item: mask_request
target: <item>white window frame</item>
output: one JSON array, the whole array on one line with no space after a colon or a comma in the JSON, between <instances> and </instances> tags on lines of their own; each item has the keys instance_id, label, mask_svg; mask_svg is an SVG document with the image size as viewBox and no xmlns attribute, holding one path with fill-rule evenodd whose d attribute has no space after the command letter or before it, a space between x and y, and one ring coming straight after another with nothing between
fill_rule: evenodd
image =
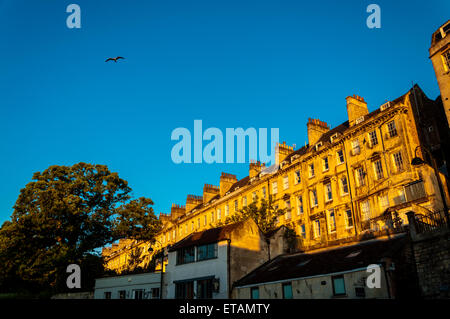
<instances>
[{"instance_id":1,"label":"white window frame","mask_svg":"<svg viewBox=\"0 0 450 319\"><path fill-rule=\"evenodd\" d=\"M344 175L339 178L340 186L340 190L341 196L345 196L349 194L349 189L347 176ZM346 193L344 190L344 185L343 180L345 180L345 184L347 189Z\"/></svg>"},{"instance_id":2,"label":"white window frame","mask_svg":"<svg viewBox=\"0 0 450 319\"><path fill-rule=\"evenodd\" d=\"M322 172L330 171L329 170L329 163L328 156L324 157L322 159Z\"/></svg>"},{"instance_id":3,"label":"white window frame","mask_svg":"<svg viewBox=\"0 0 450 319\"><path fill-rule=\"evenodd\" d=\"M273 181L272 184L272 192L273 194L277 194L278 192L277 181Z\"/></svg>"},{"instance_id":4,"label":"white window frame","mask_svg":"<svg viewBox=\"0 0 450 319\"><path fill-rule=\"evenodd\" d=\"M300 215L304 213L303 200L303 195L298 195L297 198L297 215Z\"/></svg>"},{"instance_id":5,"label":"white window frame","mask_svg":"<svg viewBox=\"0 0 450 319\"><path fill-rule=\"evenodd\" d=\"M375 178L377 180L383 179L384 177L384 173L382 164L381 159L380 159L373 161L373 166Z\"/></svg>"},{"instance_id":6,"label":"white window frame","mask_svg":"<svg viewBox=\"0 0 450 319\"><path fill-rule=\"evenodd\" d=\"M338 150L336 153L336 159L337 165L339 165L345 163L345 159L343 150L341 149L342 150ZM341 159L341 155L340 157L339 153L342 153L342 162Z\"/></svg>"},{"instance_id":7,"label":"white window frame","mask_svg":"<svg viewBox=\"0 0 450 319\"><path fill-rule=\"evenodd\" d=\"M331 182L324 184L325 200L327 202L329 202L333 200L332 187Z\"/></svg>"},{"instance_id":8,"label":"white window frame","mask_svg":"<svg viewBox=\"0 0 450 319\"><path fill-rule=\"evenodd\" d=\"M327 211L327 213L328 229L329 233L333 233L336 232L336 217L334 209L331 209ZM334 225L333 226L333 227L330 226ZM331 217L332 216L334 217Z\"/></svg>"},{"instance_id":9,"label":"white window frame","mask_svg":"<svg viewBox=\"0 0 450 319\"><path fill-rule=\"evenodd\" d=\"M301 181L301 174L300 170L296 170L294 173L294 184L296 185L300 183Z\"/></svg>"},{"instance_id":10,"label":"white window frame","mask_svg":"<svg viewBox=\"0 0 450 319\"><path fill-rule=\"evenodd\" d=\"M289 179L288 175L284 175L286 176L283 176L283 190L285 190L289 189Z\"/></svg>"}]
</instances>

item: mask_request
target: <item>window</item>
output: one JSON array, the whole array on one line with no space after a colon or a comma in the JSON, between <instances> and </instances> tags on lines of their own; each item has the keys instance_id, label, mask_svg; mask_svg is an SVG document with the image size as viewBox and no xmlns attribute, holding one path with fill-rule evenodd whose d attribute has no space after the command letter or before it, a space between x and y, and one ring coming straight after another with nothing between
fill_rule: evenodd
<instances>
[{"instance_id":1,"label":"window","mask_svg":"<svg viewBox=\"0 0 450 319\"><path fill-rule=\"evenodd\" d=\"M244 196L243 199L243 207L247 206L247 196Z\"/></svg>"},{"instance_id":2,"label":"window","mask_svg":"<svg viewBox=\"0 0 450 319\"><path fill-rule=\"evenodd\" d=\"M201 221L199 217L197 220L197 229L199 229L201 225Z\"/></svg>"},{"instance_id":3,"label":"window","mask_svg":"<svg viewBox=\"0 0 450 319\"><path fill-rule=\"evenodd\" d=\"M327 171L329 170L329 166L328 157L324 157L322 160L322 165L323 171Z\"/></svg>"},{"instance_id":4,"label":"window","mask_svg":"<svg viewBox=\"0 0 450 319\"><path fill-rule=\"evenodd\" d=\"M207 224L207 216L205 213L204 218L204 226L208 225Z\"/></svg>"},{"instance_id":5,"label":"window","mask_svg":"<svg viewBox=\"0 0 450 319\"><path fill-rule=\"evenodd\" d=\"M107 291L109 292L104 292L104 298L107 299L111 299L111 292Z\"/></svg>"},{"instance_id":6,"label":"window","mask_svg":"<svg viewBox=\"0 0 450 319\"><path fill-rule=\"evenodd\" d=\"M374 171L376 179L379 180L383 178L384 177L382 165L381 160L375 160L377 161L373 162Z\"/></svg>"},{"instance_id":7,"label":"window","mask_svg":"<svg viewBox=\"0 0 450 319\"><path fill-rule=\"evenodd\" d=\"M448 51L445 51L442 55L444 65L444 69L447 71L449 71L450 69L450 50L446 50Z\"/></svg>"},{"instance_id":8,"label":"window","mask_svg":"<svg viewBox=\"0 0 450 319\"><path fill-rule=\"evenodd\" d=\"M313 164L309 164L309 177L311 178L315 176L314 168L314 164L312 163Z\"/></svg>"},{"instance_id":9,"label":"window","mask_svg":"<svg viewBox=\"0 0 450 319\"><path fill-rule=\"evenodd\" d=\"M263 198L266 199L266 188L264 187L262 188Z\"/></svg>"},{"instance_id":10,"label":"window","mask_svg":"<svg viewBox=\"0 0 450 319\"><path fill-rule=\"evenodd\" d=\"M191 232L195 231L194 230L194 221L192 221L191 224Z\"/></svg>"},{"instance_id":11,"label":"window","mask_svg":"<svg viewBox=\"0 0 450 319\"><path fill-rule=\"evenodd\" d=\"M387 124L387 125L389 137L391 138L395 136L397 136L397 131L396 126L394 121L392 121Z\"/></svg>"},{"instance_id":12,"label":"window","mask_svg":"<svg viewBox=\"0 0 450 319\"><path fill-rule=\"evenodd\" d=\"M311 207L314 207L318 205L318 202L317 193L316 189L314 189L310 191L310 195Z\"/></svg>"},{"instance_id":13,"label":"window","mask_svg":"<svg viewBox=\"0 0 450 319\"><path fill-rule=\"evenodd\" d=\"M313 234L315 239L320 237L320 222L317 218L315 221L314 219L313 226Z\"/></svg>"},{"instance_id":14,"label":"window","mask_svg":"<svg viewBox=\"0 0 450 319\"><path fill-rule=\"evenodd\" d=\"M257 199L257 194L255 190L252 194L252 200L254 203Z\"/></svg>"},{"instance_id":15,"label":"window","mask_svg":"<svg viewBox=\"0 0 450 319\"><path fill-rule=\"evenodd\" d=\"M356 139L351 142L352 146L352 154L355 155L360 154L360 148L359 141L360 140Z\"/></svg>"},{"instance_id":16,"label":"window","mask_svg":"<svg viewBox=\"0 0 450 319\"><path fill-rule=\"evenodd\" d=\"M285 219L287 220L291 218L291 207L290 200L286 200L288 201L285 201L286 210L285 215Z\"/></svg>"},{"instance_id":17,"label":"window","mask_svg":"<svg viewBox=\"0 0 450 319\"><path fill-rule=\"evenodd\" d=\"M226 218L229 214L229 207L228 203L225 207L225 216Z\"/></svg>"},{"instance_id":18,"label":"window","mask_svg":"<svg viewBox=\"0 0 450 319\"><path fill-rule=\"evenodd\" d=\"M328 211L328 229L330 233L336 231L336 223L334 209L332 209Z\"/></svg>"},{"instance_id":19,"label":"window","mask_svg":"<svg viewBox=\"0 0 450 319\"><path fill-rule=\"evenodd\" d=\"M297 198L297 204L298 202L297 214L299 215L303 213L304 212L303 203L303 199L302 195L299 195Z\"/></svg>"},{"instance_id":20,"label":"window","mask_svg":"<svg viewBox=\"0 0 450 319\"><path fill-rule=\"evenodd\" d=\"M175 297L178 299L193 299L194 297L194 282L192 281L187 281L189 282L185 282L175 283Z\"/></svg>"},{"instance_id":21,"label":"window","mask_svg":"<svg viewBox=\"0 0 450 319\"><path fill-rule=\"evenodd\" d=\"M159 299L160 297L160 288L151 288L151 293L152 299Z\"/></svg>"},{"instance_id":22,"label":"window","mask_svg":"<svg viewBox=\"0 0 450 319\"><path fill-rule=\"evenodd\" d=\"M361 167L360 167L356 169L356 178L358 188L360 186L366 185L365 184L365 173L363 168Z\"/></svg>"},{"instance_id":23,"label":"window","mask_svg":"<svg viewBox=\"0 0 450 319\"><path fill-rule=\"evenodd\" d=\"M217 217L219 221L221 218L221 209L218 209L217 212Z\"/></svg>"},{"instance_id":24,"label":"window","mask_svg":"<svg viewBox=\"0 0 450 319\"><path fill-rule=\"evenodd\" d=\"M361 203L361 216L363 221L369 220L371 216L370 207L369 201L365 201Z\"/></svg>"},{"instance_id":25,"label":"window","mask_svg":"<svg viewBox=\"0 0 450 319\"><path fill-rule=\"evenodd\" d=\"M376 131L373 131L369 133L369 142L371 146L374 146L378 144L378 141Z\"/></svg>"},{"instance_id":26,"label":"window","mask_svg":"<svg viewBox=\"0 0 450 319\"><path fill-rule=\"evenodd\" d=\"M283 189L285 190L289 188L289 182L288 175L287 175L283 177Z\"/></svg>"},{"instance_id":27,"label":"window","mask_svg":"<svg viewBox=\"0 0 450 319\"><path fill-rule=\"evenodd\" d=\"M134 295L134 299L141 300L143 299L144 294L144 290L142 289L137 289L139 290L135 290L133 291Z\"/></svg>"},{"instance_id":28,"label":"window","mask_svg":"<svg viewBox=\"0 0 450 319\"><path fill-rule=\"evenodd\" d=\"M234 211L237 212L238 210L238 202L236 199L234 202Z\"/></svg>"},{"instance_id":29,"label":"window","mask_svg":"<svg viewBox=\"0 0 450 319\"><path fill-rule=\"evenodd\" d=\"M198 280L197 283L197 290L196 299L211 299L212 297L212 292L213 288L212 283L212 279L205 279L203 280Z\"/></svg>"},{"instance_id":30,"label":"window","mask_svg":"<svg viewBox=\"0 0 450 319\"><path fill-rule=\"evenodd\" d=\"M259 287L252 287L251 290L251 299L259 299Z\"/></svg>"},{"instance_id":31,"label":"window","mask_svg":"<svg viewBox=\"0 0 450 319\"><path fill-rule=\"evenodd\" d=\"M188 224L185 224L185 233L188 234Z\"/></svg>"},{"instance_id":32,"label":"window","mask_svg":"<svg viewBox=\"0 0 450 319\"><path fill-rule=\"evenodd\" d=\"M399 172L403 170L403 161L401 152L398 152L393 154L393 160L396 171Z\"/></svg>"},{"instance_id":33,"label":"window","mask_svg":"<svg viewBox=\"0 0 450 319\"><path fill-rule=\"evenodd\" d=\"M212 243L214 244L210 244L202 245L197 247L197 261L212 259L217 257L217 243Z\"/></svg>"},{"instance_id":34,"label":"window","mask_svg":"<svg viewBox=\"0 0 450 319\"><path fill-rule=\"evenodd\" d=\"M179 265L194 262L195 260L195 247L191 246L193 247L188 247L179 249L177 252L177 265Z\"/></svg>"},{"instance_id":35,"label":"window","mask_svg":"<svg viewBox=\"0 0 450 319\"><path fill-rule=\"evenodd\" d=\"M379 196L378 198L379 202L380 212L384 212L389 206L389 204L388 195L386 194L382 196Z\"/></svg>"},{"instance_id":36,"label":"window","mask_svg":"<svg viewBox=\"0 0 450 319\"><path fill-rule=\"evenodd\" d=\"M121 290L117 293L119 294L119 299L126 299L126 292L125 290Z\"/></svg>"},{"instance_id":37,"label":"window","mask_svg":"<svg viewBox=\"0 0 450 319\"><path fill-rule=\"evenodd\" d=\"M300 170L296 170L298 171L295 171L294 178L294 183L297 184L301 182L301 179Z\"/></svg>"},{"instance_id":38,"label":"window","mask_svg":"<svg viewBox=\"0 0 450 319\"><path fill-rule=\"evenodd\" d=\"M346 210L345 214L346 220L346 227L348 228L353 227L353 221L352 214L351 210Z\"/></svg>"},{"instance_id":39,"label":"window","mask_svg":"<svg viewBox=\"0 0 450 319\"><path fill-rule=\"evenodd\" d=\"M337 163L338 165L344 163L344 155L343 150L339 150L337 153Z\"/></svg>"},{"instance_id":40,"label":"window","mask_svg":"<svg viewBox=\"0 0 450 319\"><path fill-rule=\"evenodd\" d=\"M346 294L344 277L341 275L339 276L334 276L332 277L333 289L333 293L335 296L344 295Z\"/></svg>"},{"instance_id":41,"label":"window","mask_svg":"<svg viewBox=\"0 0 450 319\"><path fill-rule=\"evenodd\" d=\"M210 220L212 224L214 221L214 212L211 212L211 219Z\"/></svg>"},{"instance_id":42,"label":"window","mask_svg":"<svg viewBox=\"0 0 450 319\"><path fill-rule=\"evenodd\" d=\"M325 185L325 196L326 202L332 201L333 197L332 199L332 190L331 183L329 183Z\"/></svg>"},{"instance_id":43,"label":"window","mask_svg":"<svg viewBox=\"0 0 450 319\"><path fill-rule=\"evenodd\" d=\"M283 295L283 299L291 299L293 298L292 289L292 285L289 281L289 283L283 283L282 285Z\"/></svg>"},{"instance_id":44,"label":"window","mask_svg":"<svg viewBox=\"0 0 450 319\"><path fill-rule=\"evenodd\" d=\"M273 182L272 183L272 190L273 194L277 194L278 190L277 189L277 182L275 181Z\"/></svg>"},{"instance_id":45,"label":"window","mask_svg":"<svg viewBox=\"0 0 450 319\"><path fill-rule=\"evenodd\" d=\"M406 200L410 201L426 197L426 194L424 186L423 180L419 180L414 182L413 182L405 186Z\"/></svg>"},{"instance_id":46,"label":"window","mask_svg":"<svg viewBox=\"0 0 450 319\"><path fill-rule=\"evenodd\" d=\"M302 224L300 227L300 231L301 237L305 239L306 237L306 229L305 224Z\"/></svg>"},{"instance_id":47,"label":"window","mask_svg":"<svg viewBox=\"0 0 450 319\"><path fill-rule=\"evenodd\" d=\"M349 190L348 189L348 185L347 178L348 177L344 176L340 178L341 190L341 195L343 196L348 194Z\"/></svg>"}]
</instances>

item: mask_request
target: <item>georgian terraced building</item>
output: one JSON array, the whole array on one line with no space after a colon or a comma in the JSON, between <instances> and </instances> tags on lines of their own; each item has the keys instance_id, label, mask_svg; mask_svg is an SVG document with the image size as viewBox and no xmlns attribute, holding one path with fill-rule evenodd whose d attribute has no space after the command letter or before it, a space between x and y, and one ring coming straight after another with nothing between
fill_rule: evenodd
<instances>
[{"instance_id":1,"label":"georgian terraced building","mask_svg":"<svg viewBox=\"0 0 450 319\"><path fill-rule=\"evenodd\" d=\"M376 108L370 113L366 102L362 97L355 95L346 98L348 120L331 130L325 122L315 119L309 119L307 124L308 144L296 150L284 143L277 145L275 165L268 167L258 162L250 163L248 176L238 180L235 175L222 172L219 185L204 185L202 196L188 194L185 205L173 204L170 214L161 214L159 218L163 223L163 230L157 235L154 251L176 243L193 233L220 226L228 216L233 215L258 197L268 199L271 194L274 205L286 209L285 215L279 217L279 225L288 226L296 231L300 249L304 251L336 245L361 239L365 236L373 237L400 229L409 222L405 213L411 211L424 215L443 210L443 199L439 190L437 177L430 163L433 156L439 167L444 162L448 140L448 126L440 97L434 101L427 98L420 88L416 85L405 94ZM133 247L142 246L146 255L145 263L152 257L148 252L149 244L123 240L112 247L104 248L103 253L109 268L119 270L125 267L129 253ZM443 186L444 197L448 198L447 182L444 175L440 174ZM410 164L415 157L423 158L426 162L418 166Z\"/></svg>"}]
</instances>

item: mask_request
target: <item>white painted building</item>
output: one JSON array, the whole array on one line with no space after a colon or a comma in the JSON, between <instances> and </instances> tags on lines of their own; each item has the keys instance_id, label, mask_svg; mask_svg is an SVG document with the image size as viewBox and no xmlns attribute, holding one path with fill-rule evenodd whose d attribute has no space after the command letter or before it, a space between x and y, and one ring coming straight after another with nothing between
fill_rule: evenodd
<instances>
[{"instance_id":1,"label":"white painted building","mask_svg":"<svg viewBox=\"0 0 450 319\"><path fill-rule=\"evenodd\" d=\"M94 299L157 299L159 298L161 282L161 272L156 272L154 273L149 273L126 275L102 278L96 279L95 286ZM163 296L164 298L164 291Z\"/></svg>"}]
</instances>

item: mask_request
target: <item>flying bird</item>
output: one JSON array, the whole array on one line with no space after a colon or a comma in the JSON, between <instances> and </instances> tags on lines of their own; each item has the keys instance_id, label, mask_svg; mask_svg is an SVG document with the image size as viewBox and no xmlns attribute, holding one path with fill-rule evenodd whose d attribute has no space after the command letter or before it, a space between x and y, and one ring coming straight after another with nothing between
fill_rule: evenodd
<instances>
[{"instance_id":1,"label":"flying bird","mask_svg":"<svg viewBox=\"0 0 450 319\"><path fill-rule=\"evenodd\" d=\"M105 62L112 61L117 62L118 59L126 59L123 57L119 56L114 58L109 58L106 60L105 61Z\"/></svg>"}]
</instances>

